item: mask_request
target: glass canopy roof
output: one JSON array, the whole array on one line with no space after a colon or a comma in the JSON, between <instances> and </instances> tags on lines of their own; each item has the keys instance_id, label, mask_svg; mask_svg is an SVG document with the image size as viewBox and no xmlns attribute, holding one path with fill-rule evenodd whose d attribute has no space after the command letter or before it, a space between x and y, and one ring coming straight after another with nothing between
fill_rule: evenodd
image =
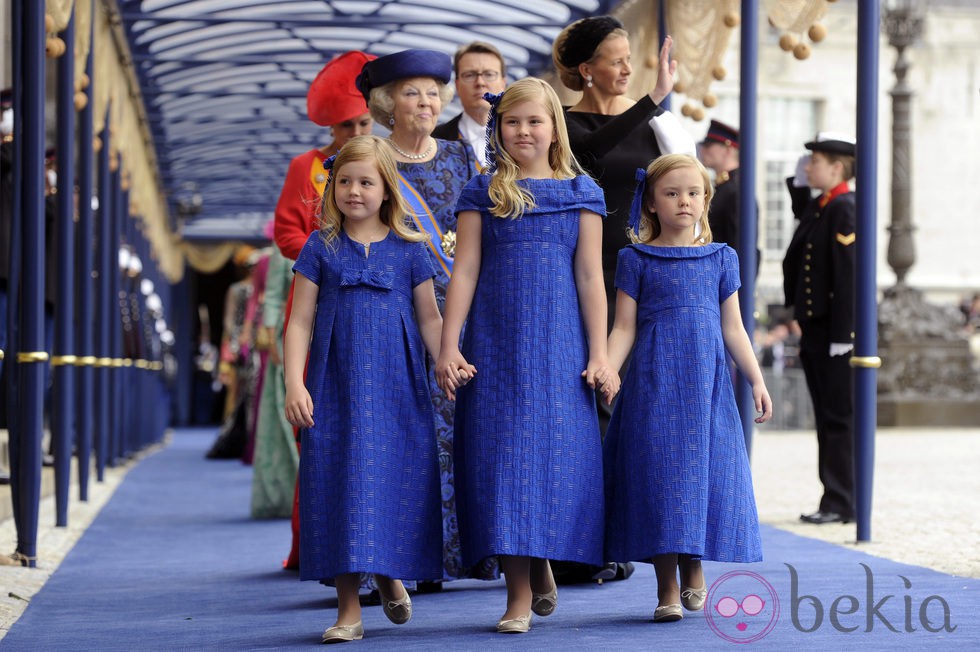
<instances>
[{"instance_id":1,"label":"glass canopy roof","mask_svg":"<svg viewBox=\"0 0 980 652\"><path fill-rule=\"evenodd\" d=\"M162 180L183 239L196 240L259 239L263 223L271 218L290 158L328 141L326 133L306 117L306 95L309 83L333 55L353 48L380 55L415 47L440 50L452 54L459 45L476 39L491 42L505 55L510 80L548 70L552 40L565 25L583 16L609 12L612 0L499 0L491 2L472 0L274 0L117 0L154 140ZM443 120L459 111L456 105L444 109Z\"/></svg>"}]
</instances>

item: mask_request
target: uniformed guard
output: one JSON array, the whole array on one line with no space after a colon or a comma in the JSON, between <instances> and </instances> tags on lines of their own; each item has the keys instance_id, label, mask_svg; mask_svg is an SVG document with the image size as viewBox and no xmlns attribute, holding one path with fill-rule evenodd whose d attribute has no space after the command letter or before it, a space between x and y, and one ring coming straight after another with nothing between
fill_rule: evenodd
<instances>
[{"instance_id":1,"label":"uniformed guard","mask_svg":"<svg viewBox=\"0 0 980 652\"><path fill-rule=\"evenodd\" d=\"M785 303L801 327L800 357L814 409L818 443L818 472L824 491L817 511L800 515L804 522L819 524L850 521L854 519L853 416L852 375L849 360L853 346L856 203L848 182L854 177L856 140L846 135L823 132L804 146L813 153L802 158L795 178L787 179L794 213L800 221L783 260ZM822 193L811 200L811 189Z\"/></svg>"},{"instance_id":2,"label":"uniformed guard","mask_svg":"<svg viewBox=\"0 0 980 652\"><path fill-rule=\"evenodd\" d=\"M738 251L739 245L739 130L720 121L712 119L704 139L699 145L699 157L704 165L715 172L715 191L710 205L709 218L713 241L725 243ZM756 275L758 275L761 252L756 245Z\"/></svg>"}]
</instances>

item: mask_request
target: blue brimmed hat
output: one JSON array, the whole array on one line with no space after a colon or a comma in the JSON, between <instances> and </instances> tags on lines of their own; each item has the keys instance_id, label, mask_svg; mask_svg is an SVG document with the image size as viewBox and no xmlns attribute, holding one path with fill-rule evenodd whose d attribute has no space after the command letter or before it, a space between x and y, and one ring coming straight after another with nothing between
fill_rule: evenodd
<instances>
[{"instance_id":1,"label":"blue brimmed hat","mask_svg":"<svg viewBox=\"0 0 980 652\"><path fill-rule=\"evenodd\" d=\"M355 82L357 88L368 101L372 89L397 80L418 77L431 77L448 85L452 74L452 59L447 53L424 49L409 49L383 56L365 64Z\"/></svg>"}]
</instances>

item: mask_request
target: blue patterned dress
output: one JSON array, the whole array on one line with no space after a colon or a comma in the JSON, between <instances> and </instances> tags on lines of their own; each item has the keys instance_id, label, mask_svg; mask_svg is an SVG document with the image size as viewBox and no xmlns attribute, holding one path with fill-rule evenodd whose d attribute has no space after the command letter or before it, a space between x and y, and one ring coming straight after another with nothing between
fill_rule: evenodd
<instances>
[{"instance_id":1,"label":"blue patterned dress","mask_svg":"<svg viewBox=\"0 0 980 652\"><path fill-rule=\"evenodd\" d=\"M602 191L589 177L521 181L534 195L537 207L518 219L492 217L487 189L490 176L474 177L461 194L457 211L478 210L482 221L480 274L463 339L462 353L478 370L473 380L457 392L456 425L456 483L464 563L471 564L495 555L517 555L598 564L602 562L603 510L601 450L594 394L580 375L588 364L588 344L574 276L574 263L582 208L605 215Z\"/></svg>"},{"instance_id":2,"label":"blue patterned dress","mask_svg":"<svg viewBox=\"0 0 980 652\"><path fill-rule=\"evenodd\" d=\"M426 202L442 233L456 230L456 217L454 211L458 197L463 187L476 170L469 151L461 141L437 140L438 150L432 161L416 163L398 163L398 171ZM435 418L442 492L443 544L444 579L467 577L489 579L497 577L496 564L490 563L475 567L463 567L461 555L456 510L456 496L454 486L453 451L454 433L453 429L454 405L437 385L434 372L434 363L430 360L428 373ZM434 282L437 301L441 312L444 305L449 276L431 251L430 256L436 271ZM430 233L435 245L440 245L439 233Z\"/></svg>"},{"instance_id":3,"label":"blue patterned dress","mask_svg":"<svg viewBox=\"0 0 980 652\"><path fill-rule=\"evenodd\" d=\"M315 426L302 430L299 478L300 506L300 575L303 580L320 580L351 572L376 573L403 579L434 579L442 576L438 462L425 364L425 349L414 315L413 288L435 274L423 243L406 242L390 231L386 239L373 244L367 257L363 246L343 234L327 246L316 231L309 238L293 269L319 286L306 382L313 401Z\"/></svg>"},{"instance_id":4,"label":"blue patterned dress","mask_svg":"<svg viewBox=\"0 0 980 652\"><path fill-rule=\"evenodd\" d=\"M739 269L735 251L720 242L698 247L660 247L634 244L619 251L616 286L637 301L636 336L631 358L603 445L606 493L606 558L618 560L648 560L654 555L676 553L700 555L709 560L731 562L761 561L762 552L751 477L722 334L720 304L739 288Z\"/></svg>"}]
</instances>

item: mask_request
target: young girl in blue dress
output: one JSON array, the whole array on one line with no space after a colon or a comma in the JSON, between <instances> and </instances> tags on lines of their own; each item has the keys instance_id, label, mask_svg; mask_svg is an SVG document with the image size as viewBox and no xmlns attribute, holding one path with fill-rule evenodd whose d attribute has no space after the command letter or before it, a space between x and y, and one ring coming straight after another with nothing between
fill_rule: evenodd
<instances>
[{"instance_id":1,"label":"young girl in blue dress","mask_svg":"<svg viewBox=\"0 0 980 652\"><path fill-rule=\"evenodd\" d=\"M426 380L425 351L437 358L442 323L433 288L434 270L422 235L406 225L407 206L398 191L395 163L386 143L373 135L350 140L336 157L323 202L320 230L310 236L295 265L296 278L292 313L285 340L286 419L302 428L299 479L301 580L334 580L338 596L337 622L323 633L323 642L348 641L363 638L359 595L360 573L374 574L386 616L397 625L409 621L412 603L400 579L437 579L442 577L440 485L432 406ZM305 385L303 370L309 352Z\"/></svg>"},{"instance_id":2,"label":"young girl in blue dress","mask_svg":"<svg viewBox=\"0 0 980 652\"><path fill-rule=\"evenodd\" d=\"M758 424L772 418L771 400L741 318L738 300L739 270L735 251L722 243L712 243L707 217L711 194L710 180L703 166L690 155L677 154L660 157L640 174L630 219L632 244L619 252L616 282L618 290L615 322L608 341L609 367L618 370L633 351L604 443L604 466L606 490L606 558L621 560L652 560L658 580L658 604L653 615L655 623L682 619L682 608L701 610L707 591L700 559L730 562L761 561L761 545L749 466L725 349L752 386Z\"/></svg>"},{"instance_id":3,"label":"young girl in blue dress","mask_svg":"<svg viewBox=\"0 0 980 652\"><path fill-rule=\"evenodd\" d=\"M544 617L555 611L558 595L548 559L600 564L603 560L602 541L603 506L600 444L593 388L614 377L606 362L606 310L601 263L601 219L605 211L601 189L581 171L571 155L560 103L552 88L540 79L528 78L514 83L500 96L493 96L490 125L491 172L471 178L459 197L454 271L447 292L441 354L435 367L439 385L456 403L455 430L456 492L464 566L497 555L507 583L507 609L497 625L498 632L517 633L528 631L532 612ZM466 325L461 351L459 344L464 321Z\"/></svg>"}]
</instances>

